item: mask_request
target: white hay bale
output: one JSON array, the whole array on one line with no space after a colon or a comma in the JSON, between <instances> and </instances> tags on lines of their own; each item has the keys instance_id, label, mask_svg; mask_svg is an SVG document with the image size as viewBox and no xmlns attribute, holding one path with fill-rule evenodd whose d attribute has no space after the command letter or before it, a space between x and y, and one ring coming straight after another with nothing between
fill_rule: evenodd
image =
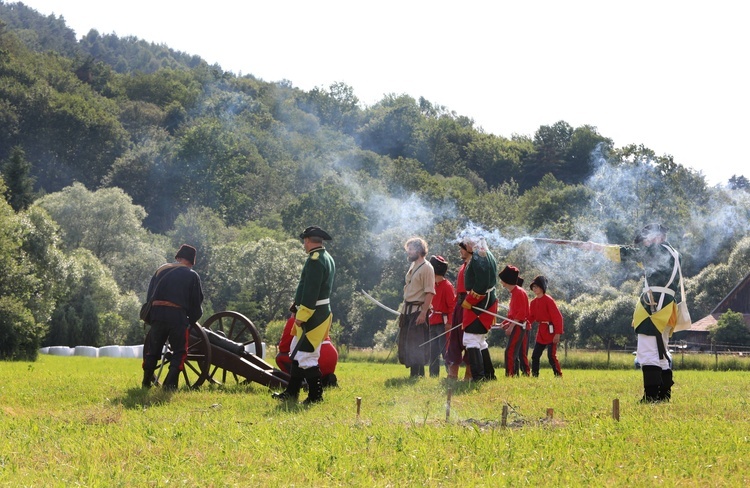
<instances>
[{"instance_id":1,"label":"white hay bale","mask_svg":"<svg viewBox=\"0 0 750 488\"><path fill-rule=\"evenodd\" d=\"M135 358L137 357L136 353L133 348L133 346L121 346L121 356L119 357L126 358Z\"/></svg>"},{"instance_id":2,"label":"white hay bale","mask_svg":"<svg viewBox=\"0 0 750 488\"><path fill-rule=\"evenodd\" d=\"M143 350L144 346L145 345L141 344L139 345L129 346L132 348L134 355L135 358L143 358Z\"/></svg>"},{"instance_id":3,"label":"white hay bale","mask_svg":"<svg viewBox=\"0 0 750 488\"><path fill-rule=\"evenodd\" d=\"M49 349L49 354L57 356L72 356L74 353L74 349L66 346L50 346Z\"/></svg>"},{"instance_id":4,"label":"white hay bale","mask_svg":"<svg viewBox=\"0 0 750 488\"><path fill-rule=\"evenodd\" d=\"M248 353L251 354L255 354L256 348L255 343L251 343L244 346L244 350ZM262 341L261 346L262 349L261 354L261 359L265 359L266 353L266 343Z\"/></svg>"},{"instance_id":5,"label":"white hay bale","mask_svg":"<svg viewBox=\"0 0 750 488\"><path fill-rule=\"evenodd\" d=\"M49 347L44 347L42 348L41 348L37 351L41 354L49 354Z\"/></svg>"},{"instance_id":6,"label":"white hay bale","mask_svg":"<svg viewBox=\"0 0 750 488\"><path fill-rule=\"evenodd\" d=\"M76 346L74 349L74 356L94 357L98 357L98 348L91 346Z\"/></svg>"},{"instance_id":7,"label":"white hay bale","mask_svg":"<svg viewBox=\"0 0 750 488\"><path fill-rule=\"evenodd\" d=\"M99 347L99 357L113 357L118 358L122 357L121 354L121 346L117 345L110 345L106 346Z\"/></svg>"}]
</instances>

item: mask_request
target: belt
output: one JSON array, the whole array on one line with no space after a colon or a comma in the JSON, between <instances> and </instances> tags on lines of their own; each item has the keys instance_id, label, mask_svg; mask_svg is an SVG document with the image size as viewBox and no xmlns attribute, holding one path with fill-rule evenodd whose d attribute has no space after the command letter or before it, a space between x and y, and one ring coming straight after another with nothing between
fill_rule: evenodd
<instances>
[{"instance_id":1,"label":"belt","mask_svg":"<svg viewBox=\"0 0 750 488\"><path fill-rule=\"evenodd\" d=\"M322 299L317 301L315 305L316 307L318 306L330 304L330 298L326 298L328 299Z\"/></svg>"},{"instance_id":2,"label":"belt","mask_svg":"<svg viewBox=\"0 0 750 488\"><path fill-rule=\"evenodd\" d=\"M153 300L152 302L152 306L163 306L177 308L182 308L181 306L172 302L163 300Z\"/></svg>"},{"instance_id":3,"label":"belt","mask_svg":"<svg viewBox=\"0 0 750 488\"><path fill-rule=\"evenodd\" d=\"M659 293L664 293L673 296L675 295L675 291L669 288L665 287L652 286L650 287L644 287L643 292L644 293L648 293L646 292L651 291Z\"/></svg>"},{"instance_id":4,"label":"belt","mask_svg":"<svg viewBox=\"0 0 750 488\"><path fill-rule=\"evenodd\" d=\"M412 303L406 302L404 306L404 312L405 314L409 314L421 311L421 309L422 303Z\"/></svg>"}]
</instances>

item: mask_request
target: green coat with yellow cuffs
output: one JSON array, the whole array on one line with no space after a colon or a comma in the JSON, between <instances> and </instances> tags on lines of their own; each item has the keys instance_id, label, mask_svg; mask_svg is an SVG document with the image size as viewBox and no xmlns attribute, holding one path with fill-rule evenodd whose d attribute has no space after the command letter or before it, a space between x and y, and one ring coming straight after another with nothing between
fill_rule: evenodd
<instances>
[{"instance_id":1,"label":"green coat with yellow cuffs","mask_svg":"<svg viewBox=\"0 0 750 488\"><path fill-rule=\"evenodd\" d=\"M330 304L330 297L334 280L335 270L335 264L333 259L323 246L310 251L304 265L296 292L294 302L297 308L296 319L303 323L295 326L294 334L300 342L299 350L305 352L313 352L328 335L332 319Z\"/></svg>"}]
</instances>

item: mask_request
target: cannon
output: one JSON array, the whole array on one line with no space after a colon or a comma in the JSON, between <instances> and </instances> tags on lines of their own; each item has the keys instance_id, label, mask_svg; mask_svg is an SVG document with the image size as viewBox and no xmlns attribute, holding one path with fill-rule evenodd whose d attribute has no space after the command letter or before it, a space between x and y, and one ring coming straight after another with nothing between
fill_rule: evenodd
<instances>
[{"instance_id":1,"label":"cannon","mask_svg":"<svg viewBox=\"0 0 750 488\"><path fill-rule=\"evenodd\" d=\"M254 382L272 388L286 387L289 379L288 374L271 366L262 359L262 341L254 324L242 314L232 311L224 311L212 315L202 325L196 323L190 327L187 352L187 356L182 373L182 381L190 388L197 389L207 381L211 384L227 385ZM160 386L162 378L166 376L173 354L168 341L157 364L155 375L156 379L155 384Z\"/></svg>"}]
</instances>

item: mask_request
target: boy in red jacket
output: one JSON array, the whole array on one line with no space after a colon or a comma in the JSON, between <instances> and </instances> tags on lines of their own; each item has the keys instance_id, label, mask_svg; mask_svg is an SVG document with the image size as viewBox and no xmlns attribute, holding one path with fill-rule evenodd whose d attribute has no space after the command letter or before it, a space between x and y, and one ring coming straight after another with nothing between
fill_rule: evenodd
<instances>
[{"instance_id":1,"label":"boy in red jacket","mask_svg":"<svg viewBox=\"0 0 750 488\"><path fill-rule=\"evenodd\" d=\"M546 277L539 275L531 282L530 289L535 293L535 298L531 301L529 319L530 323L538 322L539 326L537 331L536 342L532 355L532 362L531 367L533 376L537 378L539 374L540 358L543 351L547 349L548 360L556 376L563 376L557 356L557 349L563 330L563 318L554 300L546 294L547 284Z\"/></svg>"},{"instance_id":2,"label":"boy in red jacket","mask_svg":"<svg viewBox=\"0 0 750 488\"><path fill-rule=\"evenodd\" d=\"M521 286L524 280L519 277L520 271L516 266L506 266L499 274L501 285L511 294L507 318L525 325L529 315L529 305L528 296ZM523 338L526 333L525 328L506 320L500 324L508 339L505 354L505 376L517 376L519 372L519 367L522 362L521 355L522 354Z\"/></svg>"},{"instance_id":3,"label":"boy in red jacket","mask_svg":"<svg viewBox=\"0 0 750 488\"><path fill-rule=\"evenodd\" d=\"M432 310L429 320L430 357L429 372L430 377L438 377L440 369L440 360L445 350L446 344L446 338L443 334L451 328L450 324L456 302L455 290L451 282L445 278L448 267L447 261L441 256L432 255L429 260L433 267L435 276L435 295L432 301Z\"/></svg>"}]
</instances>

